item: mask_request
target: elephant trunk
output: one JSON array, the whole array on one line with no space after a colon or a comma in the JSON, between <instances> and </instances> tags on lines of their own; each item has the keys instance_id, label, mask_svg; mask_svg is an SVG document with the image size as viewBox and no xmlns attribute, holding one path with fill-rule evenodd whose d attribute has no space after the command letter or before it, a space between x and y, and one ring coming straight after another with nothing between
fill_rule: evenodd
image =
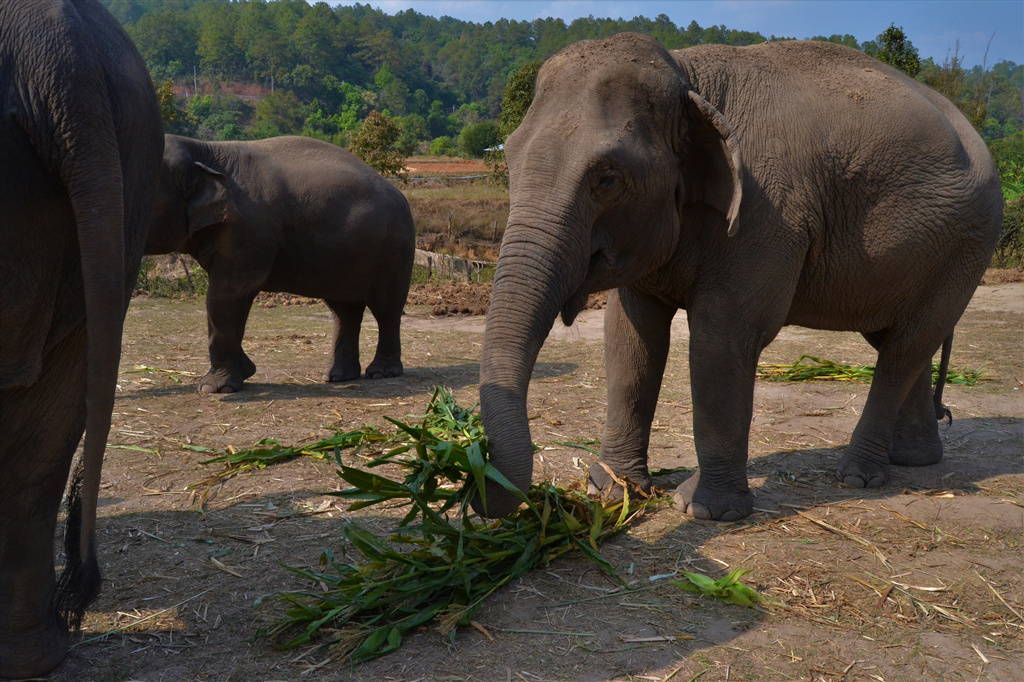
<instances>
[{"instance_id":1,"label":"elephant trunk","mask_svg":"<svg viewBox=\"0 0 1024 682\"><path fill-rule=\"evenodd\" d=\"M514 202L497 266L482 350L480 395L481 413L488 436L490 461L519 490L526 492L532 480L533 452L526 402L529 381L539 352L562 306L585 278L589 256L589 232L581 228L571 212L538 215L534 209L516 209ZM486 509L477 501L473 506L485 516L494 518L508 515L519 506L521 500L489 481L486 493Z\"/></svg>"}]
</instances>

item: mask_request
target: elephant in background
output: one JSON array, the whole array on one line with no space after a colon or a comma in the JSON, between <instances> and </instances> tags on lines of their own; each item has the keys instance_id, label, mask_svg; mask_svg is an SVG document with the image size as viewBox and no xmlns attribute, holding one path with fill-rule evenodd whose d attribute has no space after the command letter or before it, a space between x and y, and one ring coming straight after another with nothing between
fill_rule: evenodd
<instances>
[{"instance_id":1,"label":"elephant in background","mask_svg":"<svg viewBox=\"0 0 1024 682\"><path fill-rule=\"evenodd\" d=\"M922 84L856 50L821 42L790 41L745 47L703 46L669 53L650 37L624 33L608 39L575 43L548 60L538 73L535 101L505 147L510 176L510 215L498 262L482 351L480 401L493 464L522 491L530 485L533 461L525 401L532 367L557 314L570 325L591 292L613 288L605 318L605 355L609 405L599 461L644 490L650 486L647 451L676 309L687 310L694 432L699 472L676 491L677 506L697 518L728 520L746 517L753 509L745 471L758 355L785 324L862 333L879 355L866 407L839 466L838 480L857 487L879 487L889 480L889 466L934 464L943 456L935 419L942 403L931 393L930 358L950 336L990 261L1000 228L1002 205L998 172L984 143L954 105ZM487 489L487 516L505 516L520 500L494 485ZM605 470L590 468L590 488L617 493Z\"/></svg>"},{"instance_id":2,"label":"elephant in background","mask_svg":"<svg viewBox=\"0 0 1024 682\"><path fill-rule=\"evenodd\" d=\"M359 336L364 310L368 306L380 326L376 355L365 371L367 379L402 375L400 322L410 283L415 250L415 230L408 204L401 192L354 155L334 145L306 137L281 137L251 142L205 142L167 134L154 220L144 253L187 252L209 272L207 308L211 368L198 384L201 392L238 392L257 369L240 345L251 306L259 291L284 292L323 299L335 315L333 365L323 374L324 381L344 381L360 377Z\"/></svg>"},{"instance_id":3,"label":"elephant in background","mask_svg":"<svg viewBox=\"0 0 1024 682\"><path fill-rule=\"evenodd\" d=\"M153 85L141 57L116 20L95 0L22 0L0 3L0 249L0 621L0 677L36 677L57 666L68 648L68 625L76 627L102 582L94 542L98 488L116 386L123 321L140 262L163 150L163 128ZM54 568L53 539L62 496L83 429L85 441L81 463L73 476L68 502L64 568L58 582Z\"/></svg>"}]
</instances>

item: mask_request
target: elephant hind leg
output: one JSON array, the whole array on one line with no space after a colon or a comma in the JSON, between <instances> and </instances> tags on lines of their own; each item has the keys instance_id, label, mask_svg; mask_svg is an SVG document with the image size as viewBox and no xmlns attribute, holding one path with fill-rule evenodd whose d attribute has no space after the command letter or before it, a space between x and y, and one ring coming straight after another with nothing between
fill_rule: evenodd
<instances>
[{"instance_id":1,"label":"elephant hind leg","mask_svg":"<svg viewBox=\"0 0 1024 682\"><path fill-rule=\"evenodd\" d=\"M897 416L892 446L889 452L889 460L891 464L902 466L926 466L938 463L943 457L943 448L938 432L938 422L932 396L931 368L929 364L919 376L901 407Z\"/></svg>"},{"instance_id":2,"label":"elephant hind leg","mask_svg":"<svg viewBox=\"0 0 1024 682\"><path fill-rule=\"evenodd\" d=\"M34 385L0 390L0 420L3 436L0 440L0 470L2 474L0 501L0 678L40 677L58 664L65 654L68 642L67 626L59 616L56 602L60 601L54 568L53 539L62 497L74 454L85 427L86 329L83 321L43 357L41 373Z\"/></svg>"},{"instance_id":3,"label":"elephant hind leg","mask_svg":"<svg viewBox=\"0 0 1024 682\"><path fill-rule=\"evenodd\" d=\"M888 333L872 335L869 341L879 346L879 358L863 414L855 429L849 446L839 465L837 478L847 485L862 488L882 487L890 478L889 462L922 465L937 462L934 444L930 439L932 430L938 436L934 408L930 399L930 360L943 338L911 338L905 333L892 330ZM941 443L936 454L941 459Z\"/></svg>"},{"instance_id":4,"label":"elephant hind leg","mask_svg":"<svg viewBox=\"0 0 1024 682\"><path fill-rule=\"evenodd\" d=\"M376 379L396 377L403 375L404 368L401 359L401 346L400 329L403 306L391 304L380 306L371 303L371 311L378 323L378 342L374 359L367 367L365 377L371 379Z\"/></svg>"},{"instance_id":5,"label":"elephant hind leg","mask_svg":"<svg viewBox=\"0 0 1024 682\"><path fill-rule=\"evenodd\" d=\"M324 300L334 314L334 342L333 365L322 375L322 380L328 382L349 381L361 377L361 367L359 357L359 341L361 325L366 304L359 302L347 302L335 300Z\"/></svg>"},{"instance_id":6,"label":"elephant hind leg","mask_svg":"<svg viewBox=\"0 0 1024 682\"><path fill-rule=\"evenodd\" d=\"M929 362L920 374L904 400L897 414L892 443L888 457L890 464L902 466L926 466L938 463L942 459L943 451L942 444L938 434L938 425L934 403L931 376L931 363ZM881 347L884 334L864 334L865 338L877 349Z\"/></svg>"}]
</instances>

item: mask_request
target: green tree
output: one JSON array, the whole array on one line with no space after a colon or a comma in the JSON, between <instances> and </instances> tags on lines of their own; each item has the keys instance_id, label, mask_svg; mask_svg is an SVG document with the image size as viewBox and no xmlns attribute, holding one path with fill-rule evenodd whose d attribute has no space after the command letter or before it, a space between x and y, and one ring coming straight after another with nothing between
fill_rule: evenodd
<instances>
[{"instance_id":1,"label":"green tree","mask_svg":"<svg viewBox=\"0 0 1024 682\"><path fill-rule=\"evenodd\" d=\"M359 129L352 137L349 150L384 176L398 177L405 180L407 176L404 170L405 161L401 154L394 147L402 131L401 127L392 119L374 110L365 119Z\"/></svg>"},{"instance_id":2,"label":"green tree","mask_svg":"<svg viewBox=\"0 0 1024 682\"><path fill-rule=\"evenodd\" d=\"M879 60L902 71L911 77L915 77L921 71L921 63L918 55L918 51L907 37L902 27L897 28L894 23L877 37L878 51L874 56Z\"/></svg>"},{"instance_id":3,"label":"green tree","mask_svg":"<svg viewBox=\"0 0 1024 682\"><path fill-rule=\"evenodd\" d=\"M934 66L930 59L926 61L927 67L922 74L924 82L954 103L977 130L982 131L986 126L988 102L991 92L987 86L991 74L983 67L978 69L978 73L971 82L971 74L962 67L962 59L959 54L959 41L957 40L954 47L952 56L947 55L941 67Z\"/></svg>"},{"instance_id":4,"label":"green tree","mask_svg":"<svg viewBox=\"0 0 1024 682\"><path fill-rule=\"evenodd\" d=\"M249 132L256 139L285 135L298 134L303 128L307 115L306 109L291 90L278 90L263 98L256 106L256 114L254 124Z\"/></svg>"},{"instance_id":5,"label":"green tree","mask_svg":"<svg viewBox=\"0 0 1024 682\"><path fill-rule=\"evenodd\" d=\"M478 123L468 125L463 128L459 136L458 146L461 153L472 158L479 158L483 156L486 149L491 148L499 144L499 125L491 121L483 121Z\"/></svg>"},{"instance_id":6,"label":"green tree","mask_svg":"<svg viewBox=\"0 0 1024 682\"><path fill-rule=\"evenodd\" d=\"M426 120L421 116L417 114L410 114L396 121L402 129L402 131L395 144L397 150L406 156L411 156L415 151L419 143L428 139L429 135L429 131Z\"/></svg>"},{"instance_id":7,"label":"green tree","mask_svg":"<svg viewBox=\"0 0 1024 682\"><path fill-rule=\"evenodd\" d=\"M435 156L452 156L457 150L451 139L447 136L441 136L434 139L429 146L429 154Z\"/></svg>"},{"instance_id":8,"label":"green tree","mask_svg":"<svg viewBox=\"0 0 1024 682\"><path fill-rule=\"evenodd\" d=\"M158 101L165 132L171 134L190 136L194 135L196 124L196 118L188 111L179 106L173 92L173 83L170 79L159 85L155 85Z\"/></svg>"},{"instance_id":9,"label":"green tree","mask_svg":"<svg viewBox=\"0 0 1024 682\"><path fill-rule=\"evenodd\" d=\"M502 145L521 123L534 97L536 79L542 62L533 61L524 65L511 75L506 86L502 104L502 112L499 120L498 133L498 143ZM508 186L508 173L504 155L504 149L486 153L485 160L491 172L491 180Z\"/></svg>"},{"instance_id":10,"label":"green tree","mask_svg":"<svg viewBox=\"0 0 1024 682\"><path fill-rule=\"evenodd\" d=\"M861 49L861 46L856 37L850 34L834 34L828 37L822 36L815 36L810 39L813 41L829 42L846 46L855 49Z\"/></svg>"}]
</instances>

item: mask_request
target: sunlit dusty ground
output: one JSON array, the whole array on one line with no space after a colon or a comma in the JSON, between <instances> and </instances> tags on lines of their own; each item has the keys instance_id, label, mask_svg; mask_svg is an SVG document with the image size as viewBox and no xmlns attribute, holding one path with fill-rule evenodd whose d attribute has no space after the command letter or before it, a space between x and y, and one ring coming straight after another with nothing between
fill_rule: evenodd
<instances>
[{"instance_id":1,"label":"sunlit dusty ground","mask_svg":"<svg viewBox=\"0 0 1024 682\"><path fill-rule=\"evenodd\" d=\"M217 397L196 393L193 384L207 369L203 302L136 299L128 314L122 374L101 492L100 555L106 581L77 645L51 680L491 680L820 680L1024 680L1024 581L1021 570L1024 487L1024 284L982 288L958 328L952 365L985 370L988 380L973 387L948 386L945 395L956 419L943 434L947 455L939 466L896 470L890 485L870 492L840 488L833 480L836 463L865 403L867 384L757 384L749 474L759 512L745 523L717 524L688 520L669 507L660 508L603 547L604 556L640 591L612 592L614 583L582 558L566 557L495 594L476 618L496 635L493 643L475 630L461 631L452 648L429 626L408 637L399 652L357 667L324 658L302 649L282 652L252 634L281 613L272 601L254 609L257 597L280 589L309 588L280 566L316 564L322 548L339 548L340 525L351 519L383 535L397 520L369 510L353 513L320 492L339 487L331 464L306 458L231 479L210 489L205 502L184 488L217 472L184 446L245 447L266 436L293 444L329 435L332 427L387 426L383 417L421 412L435 383L447 385L465 405L476 401L483 318L432 318L427 308L409 308L403 331L405 377L327 386L318 380L329 361L331 322L323 306L284 306L252 310L245 347L260 369L241 393ZM588 311L573 329L556 328L542 351L530 392L536 479L579 480L591 454L554 443L601 436L606 396L599 325L604 311ZM652 436L651 468L695 465L685 331L680 317ZM694 569L717 577L736 567L751 569L745 581L775 598L775 607L748 609L693 596L653 576ZM789 329L765 351L762 362L791 362L805 353L847 363L872 364L873 352L858 335ZM376 341L369 317L362 336L364 366ZM623 638L692 635L692 640L628 643ZM141 621L98 642L97 634ZM191 374L133 370L139 365Z\"/></svg>"}]
</instances>

